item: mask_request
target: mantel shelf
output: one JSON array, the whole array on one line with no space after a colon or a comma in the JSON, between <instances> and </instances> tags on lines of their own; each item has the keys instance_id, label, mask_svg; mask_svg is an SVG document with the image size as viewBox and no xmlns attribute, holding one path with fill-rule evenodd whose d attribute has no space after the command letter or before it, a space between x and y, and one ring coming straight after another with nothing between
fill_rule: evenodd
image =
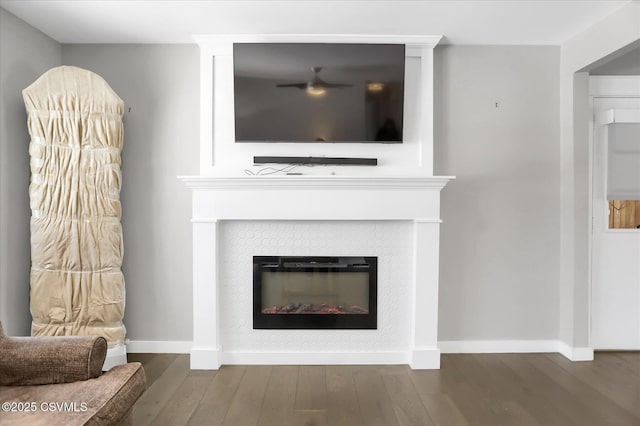
<instances>
[{"instance_id":1,"label":"mantel shelf","mask_svg":"<svg viewBox=\"0 0 640 426\"><path fill-rule=\"evenodd\" d=\"M193 221L228 220L416 220L439 223L439 205L440 191L453 177L447 176L411 177L407 176L385 177L339 176L304 176L217 177L205 176L187 176L179 178L193 191Z\"/></svg>"}]
</instances>

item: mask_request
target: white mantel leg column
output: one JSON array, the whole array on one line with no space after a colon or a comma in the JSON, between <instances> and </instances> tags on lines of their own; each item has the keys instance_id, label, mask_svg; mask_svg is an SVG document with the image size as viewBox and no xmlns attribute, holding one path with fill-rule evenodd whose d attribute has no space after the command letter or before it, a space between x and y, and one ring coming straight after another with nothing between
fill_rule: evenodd
<instances>
[{"instance_id":1,"label":"white mantel leg column","mask_svg":"<svg viewBox=\"0 0 640 426\"><path fill-rule=\"evenodd\" d=\"M218 370L221 365L221 351L219 339L218 290L218 221L214 219L193 219L193 343L191 351L190 369L199 369Z\"/></svg>"},{"instance_id":2,"label":"white mantel leg column","mask_svg":"<svg viewBox=\"0 0 640 426\"><path fill-rule=\"evenodd\" d=\"M438 319L438 285L439 263L439 234L440 220L427 220L415 219L414 224L414 257L413 323L411 339L410 364L412 369L440 369L440 352L437 341Z\"/></svg>"}]
</instances>

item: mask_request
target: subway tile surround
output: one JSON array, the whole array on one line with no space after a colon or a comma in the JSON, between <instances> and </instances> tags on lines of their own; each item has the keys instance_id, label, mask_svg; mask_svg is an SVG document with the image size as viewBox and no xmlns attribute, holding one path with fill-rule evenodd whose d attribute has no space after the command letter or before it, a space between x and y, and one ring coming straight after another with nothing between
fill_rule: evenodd
<instances>
[{"instance_id":1,"label":"subway tile surround","mask_svg":"<svg viewBox=\"0 0 640 426\"><path fill-rule=\"evenodd\" d=\"M284 349L302 354L313 352L351 352L374 351L401 352L408 344L409 339L411 302L410 298L411 232L410 222L346 221L327 222L323 221L228 221L221 224L219 243L227 249L220 253L220 298L229 302L220 307L221 322L230 326L221 328L221 339L224 343L225 353L223 361L241 360L244 355L256 348L274 353L280 353ZM254 255L265 255L294 253L298 256L312 256L321 253L339 253L340 257L375 253L378 257L378 330L343 330L339 333L325 330L289 330L285 334L278 330L252 330L252 305L245 302L252 300L252 287L245 284L252 282L252 269L246 267Z\"/></svg>"},{"instance_id":2,"label":"subway tile surround","mask_svg":"<svg viewBox=\"0 0 640 426\"><path fill-rule=\"evenodd\" d=\"M217 369L222 364L408 364L415 368L439 368L439 351L437 345L438 271L440 191L451 178L433 176L432 106L433 102L433 48L440 37L422 36L356 36L304 35L246 36L206 36L197 38L201 49L201 141L200 176L180 177L193 192L193 343L190 366L194 369ZM406 43L407 49L405 111L405 142L401 145L357 144L311 144L234 144L232 97L232 44L244 41L297 42ZM252 259L253 255L375 256L379 257L378 310L378 330L252 330ZM382 167L369 168L327 167L313 169L311 176L248 177L240 175L242 168L250 168L252 155L315 155L324 149L327 156L378 156Z\"/></svg>"}]
</instances>

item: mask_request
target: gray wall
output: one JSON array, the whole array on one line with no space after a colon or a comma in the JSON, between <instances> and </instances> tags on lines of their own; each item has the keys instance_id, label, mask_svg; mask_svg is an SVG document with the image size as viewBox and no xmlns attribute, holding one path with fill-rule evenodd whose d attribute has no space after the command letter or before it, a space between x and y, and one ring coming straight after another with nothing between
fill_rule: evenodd
<instances>
[{"instance_id":1,"label":"gray wall","mask_svg":"<svg viewBox=\"0 0 640 426\"><path fill-rule=\"evenodd\" d=\"M559 50L553 47L442 46L436 50L436 174L455 174L459 177L443 191L440 311L440 340L527 339L550 339L558 337L559 235L559 125L558 88ZM29 247L28 164L26 117L19 92L50 67L62 64L84 67L102 75L126 103L122 193L125 252L124 268L127 285L127 306L125 320L131 340L192 340L192 325L190 193L175 176L198 173L199 54L196 45L66 45L62 47L2 10L0 63L2 113L0 125L1 175L0 315L11 334L27 334L29 325L28 298Z\"/></svg>"},{"instance_id":2,"label":"gray wall","mask_svg":"<svg viewBox=\"0 0 640 426\"><path fill-rule=\"evenodd\" d=\"M442 209L439 326L439 340L553 339L558 337L559 239L560 220L558 203L560 199L559 114L559 47L465 46L443 46L436 49L435 150L435 174L458 176L443 190Z\"/></svg>"},{"instance_id":3,"label":"gray wall","mask_svg":"<svg viewBox=\"0 0 640 426\"><path fill-rule=\"evenodd\" d=\"M126 284L126 298L125 323L130 340L192 341L192 282L191 193L177 178L178 175L193 175L198 173L199 132L199 51L196 45L63 45L62 62L94 71L102 76L125 102L122 200L124 245L124 272Z\"/></svg>"},{"instance_id":4,"label":"gray wall","mask_svg":"<svg viewBox=\"0 0 640 426\"><path fill-rule=\"evenodd\" d=\"M29 229L30 215L28 190L29 180L29 166L27 118L21 92L47 70L61 64L61 45L0 7L0 318L7 333L14 335L30 335L29 288L30 248L30 233Z\"/></svg>"}]
</instances>

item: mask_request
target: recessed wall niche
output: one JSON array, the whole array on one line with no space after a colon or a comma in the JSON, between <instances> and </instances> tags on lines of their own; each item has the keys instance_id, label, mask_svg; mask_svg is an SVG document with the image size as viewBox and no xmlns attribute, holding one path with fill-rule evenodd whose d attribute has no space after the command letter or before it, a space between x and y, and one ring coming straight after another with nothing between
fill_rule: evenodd
<instances>
[{"instance_id":1,"label":"recessed wall niche","mask_svg":"<svg viewBox=\"0 0 640 426\"><path fill-rule=\"evenodd\" d=\"M394 35L320 35L227 35L195 36L201 50L200 174L216 176L244 176L244 170L253 165L252 160L253 156L297 156L356 157L379 158L378 167L368 170L350 166L311 168L304 169L305 174L380 175L392 175L433 176L433 49L442 36ZM402 144L385 143L365 144L358 142L325 143L321 142L289 143L236 143L235 127L234 62L234 46L242 43L267 43L403 45L405 58L402 115Z\"/></svg>"}]
</instances>

